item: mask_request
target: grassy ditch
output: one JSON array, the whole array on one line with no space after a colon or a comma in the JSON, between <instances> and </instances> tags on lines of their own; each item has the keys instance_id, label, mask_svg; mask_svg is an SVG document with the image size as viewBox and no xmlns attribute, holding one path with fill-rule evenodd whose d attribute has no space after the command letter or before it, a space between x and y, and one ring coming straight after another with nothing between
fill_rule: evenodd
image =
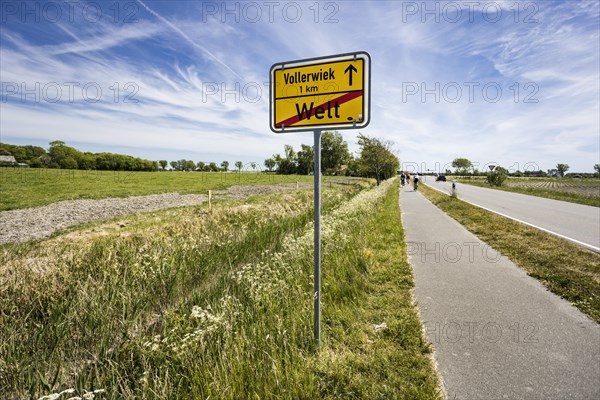
<instances>
[{"instance_id":1,"label":"grassy ditch","mask_svg":"<svg viewBox=\"0 0 600 400\"><path fill-rule=\"evenodd\" d=\"M423 184L422 192L429 200L474 234L522 268L531 276L541 281L549 290L571 302L580 310L594 320L600 323L600 255L577 245L517 222L513 221L434 190Z\"/></svg>"},{"instance_id":2,"label":"grassy ditch","mask_svg":"<svg viewBox=\"0 0 600 400\"><path fill-rule=\"evenodd\" d=\"M171 210L125 218L125 227L115 231L87 228L86 232L73 232L34 244L2 246L0 274L0 385L3 398L35 398L56 393L59 400L91 393L98 398L330 398L342 396L349 398L436 398L436 378L410 295L413 280L404 254L397 199L397 183L388 182L374 189L359 191L358 186L336 185L324 188L323 247L323 344L319 354L312 339L312 191L297 191L257 197L249 201L218 203L210 214L204 206ZM372 326L384 322L388 327L378 332Z\"/></svg>"}]
</instances>

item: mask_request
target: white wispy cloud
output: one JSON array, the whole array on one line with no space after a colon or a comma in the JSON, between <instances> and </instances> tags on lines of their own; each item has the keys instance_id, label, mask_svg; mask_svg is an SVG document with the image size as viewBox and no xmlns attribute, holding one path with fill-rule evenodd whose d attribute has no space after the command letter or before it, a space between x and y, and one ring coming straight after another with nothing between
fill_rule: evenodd
<instances>
[{"instance_id":1,"label":"white wispy cloud","mask_svg":"<svg viewBox=\"0 0 600 400\"><path fill-rule=\"evenodd\" d=\"M220 65L224 67L232 73L239 79L243 79L237 72L219 58L216 56L205 47L199 44L192 39L187 34L174 24L159 14L149 7L143 2L140 0L136 0L140 4L151 14L167 25L170 28L176 32L185 40L194 47L201 50L205 54L211 59Z\"/></svg>"}]
</instances>

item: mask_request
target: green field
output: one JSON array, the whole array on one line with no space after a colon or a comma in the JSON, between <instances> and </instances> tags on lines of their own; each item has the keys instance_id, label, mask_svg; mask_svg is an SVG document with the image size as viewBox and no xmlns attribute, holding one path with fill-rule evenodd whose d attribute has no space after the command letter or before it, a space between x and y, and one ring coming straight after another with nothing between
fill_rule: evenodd
<instances>
[{"instance_id":1,"label":"green field","mask_svg":"<svg viewBox=\"0 0 600 400\"><path fill-rule=\"evenodd\" d=\"M562 178L519 178L509 177L504 183L502 187L490 187L494 189L514 192L541 197L600 207L600 179ZM451 177L458 182L489 188L490 186L485 184L485 177Z\"/></svg>"},{"instance_id":2,"label":"green field","mask_svg":"<svg viewBox=\"0 0 600 400\"><path fill-rule=\"evenodd\" d=\"M59 400L95 392L98 399L291 398L386 398L440 399L439 383L411 294L414 284L406 253L398 203L398 183L395 179L370 190L367 185L326 185L323 191L322 344L318 350L313 339L312 189L258 196L243 202L228 200L216 204L210 212L205 205L134 215L124 218L123 228L115 229L114 224L96 223L39 242L3 246L0 255L0 385L3 399L33 398L62 393Z\"/></svg>"},{"instance_id":3,"label":"green field","mask_svg":"<svg viewBox=\"0 0 600 400\"><path fill-rule=\"evenodd\" d=\"M204 193L208 190L225 189L233 185L248 185L305 182L312 182L313 176L283 175L245 172L241 173L231 172L141 172L101 171L19 168L0 168L0 211L45 205L63 200L104 198L109 197L122 197L174 192L182 194L195 193Z\"/></svg>"}]
</instances>

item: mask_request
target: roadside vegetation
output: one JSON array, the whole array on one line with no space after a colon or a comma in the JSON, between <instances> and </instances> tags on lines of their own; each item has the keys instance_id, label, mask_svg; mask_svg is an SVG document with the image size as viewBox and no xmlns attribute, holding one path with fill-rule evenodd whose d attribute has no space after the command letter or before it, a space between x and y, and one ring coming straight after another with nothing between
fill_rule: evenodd
<instances>
[{"instance_id":1,"label":"roadside vegetation","mask_svg":"<svg viewBox=\"0 0 600 400\"><path fill-rule=\"evenodd\" d=\"M531 276L541 281L549 290L571 302L580 310L594 320L600 323L600 255L584 248L536 229L476 207L451 196L448 196L423 185L422 192L429 200L489 245L507 257Z\"/></svg>"},{"instance_id":2,"label":"roadside vegetation","mask_svg":"<svg viewBox=\"0 0 600 400\"><path fill-rule=\"evenodd\" d=\"M389 180L372 190L366 185L325 185L323 195L323 331L320 351L314 346L312 324L312 191L298 191L259 196L243 203L232 201L216 204L210 213L205 206L174 209L124 218L120 229L102 229L102 224L92 224L45 241L0 247L0 383L3 399L51 397L61 399L92 394L98 398L439 398L438 383L411 294L413 279L406 257L399 214L397 180Z\"/></svg>"}]
</instances>

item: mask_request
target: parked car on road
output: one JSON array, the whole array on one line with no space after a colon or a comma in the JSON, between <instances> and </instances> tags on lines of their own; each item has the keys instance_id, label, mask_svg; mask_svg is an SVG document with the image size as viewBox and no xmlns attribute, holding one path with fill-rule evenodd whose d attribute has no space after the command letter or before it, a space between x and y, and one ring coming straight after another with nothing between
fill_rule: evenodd
<instances>
[{"instance_id":1,"label":"parked car on road","mask_svg":"<svg viewBox=\"0 0 600 400\"><path fill-rule=\"evenodd\" d=\"M436 177L436 181L441 181L446 182L447 178L446 180L446 176L442 175L439 175Z\"/></svg>"}]
</instances>

